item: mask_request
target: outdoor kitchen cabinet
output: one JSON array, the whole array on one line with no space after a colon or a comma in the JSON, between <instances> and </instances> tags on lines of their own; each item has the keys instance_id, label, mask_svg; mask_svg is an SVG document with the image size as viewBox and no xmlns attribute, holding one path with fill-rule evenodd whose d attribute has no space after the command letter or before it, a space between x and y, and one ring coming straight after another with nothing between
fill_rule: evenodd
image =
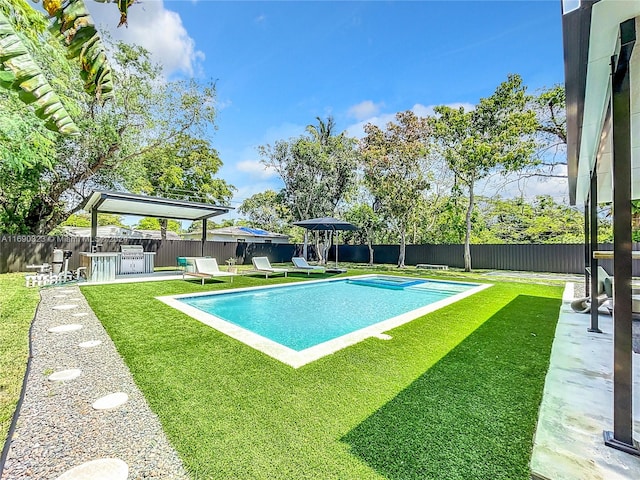
<instances>
[{"instance_id":1,"label":"outdoor kitchen cabinet","mask_svg":"<svg viewBox=\"0 0 640 480\"><path fill-rule=\"evenodd\" d=\"M117 260L119 253L113 252L102 252L96 253L80 252L80 262L81 266L86 268L87 282L102 282L115 280L117 268Z\"/></svg>"}]
</instances>

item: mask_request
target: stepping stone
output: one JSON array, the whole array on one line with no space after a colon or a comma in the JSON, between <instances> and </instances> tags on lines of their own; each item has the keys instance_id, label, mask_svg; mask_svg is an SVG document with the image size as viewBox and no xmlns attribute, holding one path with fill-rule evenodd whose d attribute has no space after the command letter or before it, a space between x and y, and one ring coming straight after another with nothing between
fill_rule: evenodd
<instances>
[{"instance_id":1,"label":"stepping stone","mask_svg":"<svg viewBox=\"0 0 640 480\"><path fill-rule=\"evenodd\" d=\"M48 380L53 381L60 381L73 380L81 375L81 369L67 369L69 370L64 370L56 372L48 376Z\"/></svg>"},{"instance_id":2,"label":"stepping stone","mask_svg":"<svg viewBox=\"0 0 640 480\"><path fill-rule=\"evenodd\" d=\"M93 340L89 341L83 342L78 345L81 348L92 348L101 344L102 342L99 340Z\"/></svg>"},{"instance_id":3,"label":"stepping stone","mask_svg":"<svg viewBox=\"0 0 640 480\"><path fill-rule=\"evenodd\" d=\"M81 330L84 326L80 324L64 324L66 325L61 325L54 327L48 329L48 332L53 333L60 333Z\"/></svg>"},{"instance_id":4,"label":"stepping stone","mask_svg":"<svg viewBox=\"0 0 640 480\"><path fill-rule=\"evenodd\" d=\"M82 317L88 315L88 313L84 312L79 312L81 313L76 313L70 315L73 317Z\"/></svg>"},{"instance_id":5,"label":"stepping stone","mask_svg":"<svg viewBox=\"0 0 640 480\"><path fill-rule=\"evenodd\" d=\"M67 298L67 295L56 295L52 297L58 299L64 298Z\"/></svg>"},{"instance_id":6,"label":"stepping stone","mask_svg":"<svg viewBox=\"0 0 640 480\"><path fill-rule=\"evenodd\" d=\"M374 334L373 337L383 340L391 340L393 337L387 334L381 333L377 334Z\"/></svg>"},{"instance_id":7,"label":"stepping stone","mask_svg":"<svg viewBox=\"0 0 640 480\"><path fill-rule=\"evenodd\" d=\"M126 480L128 476L128 465L120 459L114 458L103 458L84 463L73 468L60 475L56 480Z\"/></svg>"},{"instance_id":8,"label":"stepping stone","mask_svg":"<svg viewBox=\"0 0 640 480\"><path fill-rule=\"evenodd\" d=\"M73 309L78 307L78 305L74 304L62 304L64 305L60 305L52 307L55 310L68 310Z\"/></svg>"},{"instance_id":9,"label":"stepping stone","mask_svg":"<svg viewBox=\"0 0 640 480\"><path fill-rule=\"evenodd\" d=\"M93 403L92 406L95 410L103 410L112 409L117 407L127 402L128 400L128 395L123 392L117 392L105 396L100 398Z\"/></svg>"}]
</instances>

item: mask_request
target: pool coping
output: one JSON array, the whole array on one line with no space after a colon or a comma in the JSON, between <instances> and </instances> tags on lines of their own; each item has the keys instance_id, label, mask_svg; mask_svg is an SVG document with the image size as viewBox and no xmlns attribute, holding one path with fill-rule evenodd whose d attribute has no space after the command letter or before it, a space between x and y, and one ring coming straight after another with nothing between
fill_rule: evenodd
<instances>
[{"instance_id":1,"label":"pool coping","mask_svg":"<svg viewBox=\"0 0 640 480\"><path fill-rule=\"evenodd\" d=\"M494 285L485 283L448 281L442 283L452 283L472 285L478 285L465 291L427 305L327 341L300 351L295 350L220 318L183 303L178 299L193 297L217 295L239 292L289 287L303 283L288 283L264 286L245 287L204 292L154 297L158 300L217 330L222 333L296 369L331 354L371 337L378 337L385 332L479 292ZM378 274L368 274L330 279L310 280L302 284L326 283L361 278L386 276ZM392 277L413 278L391 275L385 275ZM443 282L438 280L424 279L435 282Z\"/></svg>"}]
</instances>

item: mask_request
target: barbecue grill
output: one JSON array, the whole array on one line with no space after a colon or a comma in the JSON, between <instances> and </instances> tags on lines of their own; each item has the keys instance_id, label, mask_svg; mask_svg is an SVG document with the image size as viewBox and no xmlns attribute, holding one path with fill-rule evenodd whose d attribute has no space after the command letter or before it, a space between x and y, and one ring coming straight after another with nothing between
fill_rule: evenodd
<instances>
[{"instance_id":1,"label":"barbecue grill","mask_svg":"<svg viewBox=\"0 0 640 480\"><path fill-rule=\"evenodd\" d=\"M121 245L121 257L120 274L127 274L144 273L145 269L145 260L143 248L141 245Z\"/></svg>"}]
</instances>

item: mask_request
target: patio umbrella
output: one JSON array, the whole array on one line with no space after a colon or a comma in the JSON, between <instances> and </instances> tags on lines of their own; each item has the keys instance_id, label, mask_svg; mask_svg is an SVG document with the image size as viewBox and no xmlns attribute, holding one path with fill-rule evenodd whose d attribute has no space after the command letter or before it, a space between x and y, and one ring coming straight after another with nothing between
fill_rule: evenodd
<instances>
[{"instance_id":1,"label":"patio umbrella","mask_svg":"<svg viewBox=\"0 0 640 480\"><path fill-rule=\"evenodd\" d=\"M332 231L332 236L336 231L341 230L351 231L358 230L358 227L348 222L331 217L324 217L320 218L311 219L295 222L293 224L304 228L308 230ZM305 232L304 254L305 260L307 256L307 235ZM336 269L338 265L338 245L336 241Z\"/></svg>"}]
</instances>

